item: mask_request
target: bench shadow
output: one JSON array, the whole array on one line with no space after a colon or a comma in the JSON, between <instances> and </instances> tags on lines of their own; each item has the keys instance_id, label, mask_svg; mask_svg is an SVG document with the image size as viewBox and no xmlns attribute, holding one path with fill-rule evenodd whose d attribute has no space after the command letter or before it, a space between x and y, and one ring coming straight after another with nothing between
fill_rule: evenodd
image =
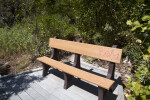
<instances>
[{"instance_id":1,"label":"bench shadow","mask_svg":"<svg viewBox=\"0 0 150 100\"><path fill-rule=\"evenodd\" d=\"M41 77L41 75L37 76L39 75L29 75L29 73L33 73L36 71L29 71L24 73L23 73L19 75L10 76L10 77L1 78L0 81L0 95L3 95L1 96L0 96L0 100L9 100L9 98L13 95L17 95L17 94L26 90L29 88L30 88L30 83L32 83L36 81L41 81L45 78Z\"/></svg>"},{"instance_id":2,"label":"bench shadow","mask_svg":"<svg viewBox=\"0 0 150 100\"><path fill-rule=\"evenodd\" d=\"M71 88L72 85L74 85L92 94L98 96L98 87L89 83L88 83L85 81L75 77L71 80L71 83L69 84ZM49 74L52 74L62 79L64 79L63 72L59 71L58 69L52 68L53 69L49 70ZM107 92L104 98L104 100L109 100L111 97L111 100L116 100L117 97L118 96L109 92ZM92 70L88 70L83 68L80 68L83 70L97 75L102 77L106 77L106 76L99 73L93 72ZM117 81L121 79L119 78L120 79L116 79L115 81L115 83L112 87L113 90L116 88L119 82L116 82ZM68 62L66 62L64 63L72 66L73 65Z\"/></svg>"}]
</instances>

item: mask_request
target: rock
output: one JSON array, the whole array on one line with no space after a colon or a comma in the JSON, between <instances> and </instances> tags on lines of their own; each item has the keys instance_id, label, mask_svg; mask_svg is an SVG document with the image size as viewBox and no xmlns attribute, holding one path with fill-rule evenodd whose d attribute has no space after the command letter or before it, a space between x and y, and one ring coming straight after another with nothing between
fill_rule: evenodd
<instances>
[{"instance_id":1,"label":"rock","mask_svg":"<svg viewBox=\"0 0 150 100\"><path fill-rule=\"evenodd\" d=\"M123 63L127 63L128 61L128 56L125 56L127 57L123 59Z\"/></svg>"},{"instance_id":2,"label":"rock","mask_svg":"<svg viewBox=\"0 0 150 100\"><path fill-rule=\"evenodd\" d=\"M132 65L131 61L128 57L127 55L126 58L123 59L123 63L126 64L131 67Z\"/></svg>"},{"instance_id":3,"label":"rock","mask_svg":"<svg viewBox=\"0 0 150 100\"><path fill-rule=\"evenodd\" d=\"M128 93L124 93L124 94L127 98L129 96Z\"/></svg>"},{"instance_id":4,"label":"rock","mask_svg":"<svg viewBox=\"0 0 150 100\"><path fill-rule=\"evenodd\" d=\"M132 66L132 64L130 60L127 62L130 67Z\"/></svg>"},{"instance_id":5,"label":"rock","mask_svg":"<svg viewBox=\"0 0 150 100\"><path fill-rule=\"evenodd\" d=\"M10 67L11 67L8 62L4 64L0 64L0 75L3 75L1 76L6 75L10 72Z\"/></svg>"}]
</instances>

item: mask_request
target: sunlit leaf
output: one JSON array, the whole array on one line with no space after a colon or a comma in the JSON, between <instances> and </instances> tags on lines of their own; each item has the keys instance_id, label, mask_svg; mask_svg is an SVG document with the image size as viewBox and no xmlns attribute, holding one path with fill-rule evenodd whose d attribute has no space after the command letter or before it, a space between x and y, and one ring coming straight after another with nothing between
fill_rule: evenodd
<instances>
[{"instance_id":1,"label":"sunlit leaf","mask_svg":"<svg viewBox=\"0 0 150 100\"><path fill-rule=\"evenodd\" d=\"M138 96L139 95L139 91L135 91L135 95Z\"/></svg>"},{"instance_id":2,"label":"sunlit leaf","mask_svg":"<svg viewBox=\"0 0 150 100\"><path fill-rule=\"evenodd\" d=\"M138 27L134 27L130 30L132 31L135 31Z\"/></svg>"},{"instance_id":3,"label":"sunlit leaf","mask_svg":"<svg viewBox=\"0 0 150 100\"><path fill-rule=\"evenodd\" d=\"M140 32L145 32L146 29L147 31L147 27L142 27L142 31Z\"/></svg>"},{"instance_id":4,"label":"sunlit leaf","mask_svg":"<svg viewBox=\"0 0 150 100\"><path fill-rule=\"evenodd\" d=\"M140 26L140 22L139 21L135 21L134 23L133 21L133 25L138 26Z\"/></svg>"},{"instance_id":5,"label":"sunlit leaf","mask_svg":"<svg viewBox=\"0 0 150 100\"><path fill-rule=\"evenodd\" d=\"M146 95L143 95L141 96L142 100L146 100Z\"/></svg>"},{"instance_id":6,"label":"sunlit leaf","mask_svg":"<svg viewBox=\"0 0 150 100\"><path fill-rule=\"evenodd\" d=\"M130 94L128 97L128 100L135 100L135 98L133 98Z\"/></svg>"},{"instance_id":7,"label":"sunlit leaf","mask_svg":"<svg viewBox=\"0 0 150 100\"><path fill-rule=\"evenodd\" d=\"M150 19L148 22L149 26L150 24Z\"/></svg>"},{"instance_id":8,"label":"sunlit leaf","mask_svg":"<svg viewBox=\"0 0 150 100\"><path fill-rule=\"evenodd\" d=\"M142 17L142 20L145 21L150 20L150 16L148 15L146 15Z\"/></svg>"},{"instance_id":9,"label":"sunlit leaf","mask_svg":"<svg viewBox=\"0 0 150 100\"><path fill-rule=\"evenodd\" d=\"M137 39L136 41L137 43L141 43L143 42L139 39Z\"/></svg>"},{"instance_id":10,"label":"sunlit leaf","mask_svg":"<svg viewBox=\"0 0 150 100\"><path fill-rule=\"evenodd\" d=\"M131 20L127 20L126 24L128 25L132 25L132 24Z\"/></svg>"},{"instance_id":11,"label":"sunlit leaf","mask_svg":"<svg viewBox=\"0 0 150 100\"><path fill-rule=\"evenodd\" d=\"M143 59L146 60L150 57L150 55L147 54L143 56Z\"/></svg>"}]
</instances>

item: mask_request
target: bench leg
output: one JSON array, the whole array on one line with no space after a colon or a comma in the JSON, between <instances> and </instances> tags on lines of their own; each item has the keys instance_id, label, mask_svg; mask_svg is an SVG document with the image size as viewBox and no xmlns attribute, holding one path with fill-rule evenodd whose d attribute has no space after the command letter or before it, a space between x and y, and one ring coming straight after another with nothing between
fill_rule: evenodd
<instances>
[{"instance_id":1,"label":"bench leg","mask_svg":"<svg viewBox=\"0 0 150 100\"><path fill-rule=\"evenodd\" d=\"M106 90L100 87L98 87L98 100L103 100L104 98L104 97Z\"/></svg>"},{"instance_id":2,"label":"bench leg","mask_svg":"<svg viewBox=\"0 0 150 100\"><path fill-rule=\"evenodd\" d=\"M70 86L71 80L71 79L74 77L66 73L64 73L64 89L66 89Z\"/></svg>"},{"instance_id":3,"label":"bench leg","mask_svg":"<svg viewBox=\"0 0 150 100\"><path fill-rule=\"evenodd\" d=\"M48 69L49 71L50 66L44 63L42 63L43 65L43 72L42 76L45 77L48 73Z\"/></svg>"}]
</instances>

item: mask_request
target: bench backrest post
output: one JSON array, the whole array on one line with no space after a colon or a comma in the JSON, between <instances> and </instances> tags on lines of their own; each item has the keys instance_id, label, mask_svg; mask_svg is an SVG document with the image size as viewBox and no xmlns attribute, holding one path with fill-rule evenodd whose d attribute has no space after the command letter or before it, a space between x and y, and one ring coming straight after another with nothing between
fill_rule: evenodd
<instances>
[{"instance_id":1,"label":"bench backrest post","mask_svg":"<svg viewBox=\"0 0 150 100\"><path fill-rule=\"evenodd\" d=\"M115 63L111 62L110 62L108 66L109 66L108 71L107 78L113 80L114 80L115 67ZM112 48L117 48L117 45L113 45Z\"/></svg>"},{"instance_id":2,"label":"bench backrest post","mask_svg":"<svg viewBox=\"0 0 150 100\"><path fill-rule=\"evenodd\" d=\"M51 51L52 51L51 57L49 58L53 59L58 60L58 49L54 48L53 47ZM54 36L55 39L58 37Z\"/></svg>"},{"instance_id":3,"label":"bench backrest post","mask_svg":"<svg viewBox=\"0 0 150 100\"><path fill-rule=\"evenodd\" d=\"M73 66L77 68L81 68L80 63L80 54L76 54L75 52L74 62ZM77 42L83 42L81 40L77 40Z\"/></svg>"},{"instance_id":4,"label":"bench backrest post","mask_svg":"<svg viewBox=\"0 0 150 100\"><path fill-rule=\"evenodd\" d=\"M111 62L110 62L108 66L109 66L107 76L108 79L114 80L115 67L115 63Z\"/></svg>"}]
</instances>

